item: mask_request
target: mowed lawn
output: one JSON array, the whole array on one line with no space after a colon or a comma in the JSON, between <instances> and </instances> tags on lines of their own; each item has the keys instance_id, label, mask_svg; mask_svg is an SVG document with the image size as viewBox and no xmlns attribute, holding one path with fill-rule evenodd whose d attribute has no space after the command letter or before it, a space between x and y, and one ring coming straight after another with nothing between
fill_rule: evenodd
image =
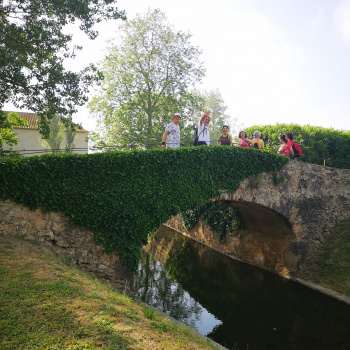
<instances>
[{"instance_id":1,"label":"mowed lawn","mask_svg":"<svg viewBox=\"0 0 350 350\"><path fill-rule=\"evenodd\" d=\"M208 340L189 329L173 322L153 309L141 305L126 295L116 292L90 275L69 264L32 242L0 235L0 349L16 350L23 349L162 349L217 349L214 345Z\"/></svg>"}]
</instances>

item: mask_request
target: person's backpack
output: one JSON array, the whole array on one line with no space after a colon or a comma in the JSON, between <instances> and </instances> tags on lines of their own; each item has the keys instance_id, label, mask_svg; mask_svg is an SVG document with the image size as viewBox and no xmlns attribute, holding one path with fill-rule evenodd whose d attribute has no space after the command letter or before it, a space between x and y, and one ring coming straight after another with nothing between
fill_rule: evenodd
<instances>
[{"instance_id":1,"label":"person's backpack","mask_svg":"<svg viewBox=\"0 0 350 350\"><path fill-rule=\"evenodd\" d=\"M293 143L293 148L294 154L294 158L298 158L302 156L302 151L299 145L294 142Z\"/></svg>"}]
</instances>

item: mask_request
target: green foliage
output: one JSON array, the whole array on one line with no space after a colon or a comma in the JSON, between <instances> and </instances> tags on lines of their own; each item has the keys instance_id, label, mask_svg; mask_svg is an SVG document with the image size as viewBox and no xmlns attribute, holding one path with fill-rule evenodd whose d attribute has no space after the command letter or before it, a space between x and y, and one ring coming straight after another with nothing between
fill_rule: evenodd
<instances>
[{"instance_id":1,"label":"green foliage","mask_svg":"<svg viewBox=\"0 0 350 350\"><path fill-rule=\"evenodd\" d=\"M8 198L24 204L33 209L40 207L47 211L64 213L74 224L89 227L94 231L96 243L103 245L109 254L120 250L123 263L134 270L137 266L140 248L147 243L147 236L172 216L204 204L212 198L218 197L222 188L234 192L245 178L259 173L277 171L288 162L287 158L270 152L234 147L195 147L163 150L157 149L142 151L122 151L88 155L69 154L47 155L22 159L5 159L0 162L0 197L4 199Z\"/></svg>"},{"instance_id":2,"label":"green foliage","mask_svg":"<svg viewBox=\"0 0 350 350\"><path fill-rule=\"evenodd\" d=\"M308 261L306 270L302 274L301 278L309 280L336 291L350 297L350 219L346 219L338 222L334 228L332 233L327 236L318 252Z\"/></svg>"},{"instance_id":3,"label":"green foliage","mask_svg":"<svg viewBox=\"0 0 350 350\"><path fill-rule=\"evenodd\" d=\"M63 34L63 27L78 20L81 28L90 39L95 39L99 33L92 29L95 24L105 20L125 18L124 13L120 11L114 6L115 0L93 0L89 1L71 0L56 1L52 0L8 0L0 2L0 82L0 112L6 102L11 102L18 108L24 108L36 111L40 116L46 115L49 119L55 115L70 115L75 112L77 106L82 105L86 102L88 89L94 81L99 80L102 76L94 74L96 69L92 65L77 73L65 70L63 63L65 59L75 57L76 53L81 47L71 47L72 34Z\"/></svg>"},{"instance_id":4,"label":"green foliage","mask_svg":"<svg viewBox=\"0 0 350 350\"><path fill-rule=\"evenodd\" d=\"M41 145L46 151L53 150L57 150L57 151L61 149L61 144L63 139L64 133L63 126L60 121L60 117L54 116L49 122L49 126L50 130L49 137L46 139L39 139L39 141Z\"/></svg>"},{"instance_id":5,"label":"green foliage","mask_svg":"<svg viewBox=\"0 0 350 350\"><path fill-rule=\"evenodd\" d=\"M24 127L28 126L28 122L24 119L20 118L18 114L14 112L8 114L5 112L1 112L0 110L0 153L2 152L3 148L3 143L8 144L6 145L12 146L18 143L18 138L14 133L14 127Z\"/></svg>"},{"instance_id":6,"label":"green foliage","mask_svg":"<svg viewBox=\"0 0 350 350\"><path fill-rule=\"evenodd\" d=\"M253 126L246 129L249 139L255 130L260 130L266 146L276 152L280 145L279 137L287 132L293 132L294 141L302 148L303 155L299 160L322 165L325 158L327 166L350 169L350 131L338 131L331 128L325 128L313 126L302 126L295 124L277 124L275 125Z\"/></svg>"},{"instance_id":7,"label":"green foliage","mask_svg":"<svg viewBox=\"0 0 350 350\"><path fill-rule=\"evenodd\" d=\"M117 145L130 145L149 148L160 143L166 125L172 121L172 116L177 111L186 116L193 108L197 109L202 101L197 95L192 93L190 89L204 77L203 65L199 58L201 51L190 44L191 34L176 30L168 23L165 15L158 9L149 11L143 16L137 15L135 19L123 23L119 29L120 37L117 44L111 43L108 55L100 68L104 75L104 80L99 93L92 101L90 105L92 113L98 118L100 134L95 134L92 139L97 146L110 147ZM183 121L187 121L184 115Z\"/></svg>"},{"instance_id":8,"label":"green foliage","mask_svg":"<svg viewBox=\"0 0 350 350\"><path fill-rule=\"evenodd\" d=\"M272 177L273 182L275 186L277 186L285 180L285 177L283 176L279 177L277 173L278 172L273 172Z\"/></svg>"},{"instance_id":9,"label":"green foliage","mask_svg":"<svg viewBox=\"0 0 350 350\"><path fill-rule=\"evenodd\" d=\"M180 213L184 223L187 230L193 228L198 221L200 219L212 229L216 232L220 241L224 241L227 231L234 235L238 234L238 229L242 227L243 224L242 219L237 209L231 206L229 202L222 202L218 201L214 202L209 202L198 208L192 209L184 213Z\"/></svg>"},{"instance_id":10,"label":"green foliage","mask_svg":"<svg viewBox=\"0 0 350 350\"><path fill-rule=\"evenodd\" d=\"M76 126L73 124L69 124L71 125L66 126L65 135L66 140L65 151L67 153L72 153L72 150L75 146L75 142L74 141L76 134Z\"/></svg>"}]
</instances>

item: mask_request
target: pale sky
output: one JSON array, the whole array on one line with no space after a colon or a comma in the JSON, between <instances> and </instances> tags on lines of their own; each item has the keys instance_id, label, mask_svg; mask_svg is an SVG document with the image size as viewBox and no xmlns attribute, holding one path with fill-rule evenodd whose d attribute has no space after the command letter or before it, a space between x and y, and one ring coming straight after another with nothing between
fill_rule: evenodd
<instances>
[{"instance_id":1,"label":"pale sky","mask_svg":"<svg viewBox=\"0 0 350 350\"><path fill-rule=\"evenodd\" d=\"M245 126L284 123L306 124L325 127L333 127L339 130L350 130L350 0L218 0L214 1L202 0L119 0L118 8L126 11L128 17L133 18L136 13L145 13L148 8L158 8L167 15L168 20L177 30L188 31L192 34L192 44L198 46L203 50L202 59L205 63L206 76L199 88L204 90L219 89L228 108L228 113ZM98 28L101 35L94 41L89 41L82 32L75 35L76 42L85 47L72 64L67 64L68 69L80 68L91 62L97 62L104 58L107 39L117 36L116 31L119 21L103 23ZM72 120L82 123L85 129L92 130L95 125L86 108L82 108Z\"/></svg>"}]
</instances>

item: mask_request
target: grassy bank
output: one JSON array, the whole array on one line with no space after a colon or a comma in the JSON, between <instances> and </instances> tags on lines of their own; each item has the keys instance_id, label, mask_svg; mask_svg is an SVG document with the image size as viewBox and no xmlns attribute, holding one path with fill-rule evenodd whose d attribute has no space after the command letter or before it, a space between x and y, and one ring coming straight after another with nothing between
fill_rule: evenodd
<instances>
[{"instance_id":1,"label":"grassy bank","mask_svg":"<svg viewBox=\"0 0 350 350\"><path fill-rule=\"evenodd\" d=\"M37 245L27 241L0 236L0 349L80 349L201 349L216 349L211 343L189 329L172 322L152 309L142 306L125 295L115 292L86 273L65 263L52 254L44 251Z\"/></svg>"},{"instance_id":2,"label":"grassy bank","mask_svg":"<svg viewBox=\"0 0 350 350\"><path fill-rule=\"evenodd\" d=\"M341 222L335 227L334 232L325 239L320 250L313 260L309 261L307 267L308 271L302 274L301 278L308 280L335 291L350 297L350 219Z\"/></svg>"}]
</instances>

